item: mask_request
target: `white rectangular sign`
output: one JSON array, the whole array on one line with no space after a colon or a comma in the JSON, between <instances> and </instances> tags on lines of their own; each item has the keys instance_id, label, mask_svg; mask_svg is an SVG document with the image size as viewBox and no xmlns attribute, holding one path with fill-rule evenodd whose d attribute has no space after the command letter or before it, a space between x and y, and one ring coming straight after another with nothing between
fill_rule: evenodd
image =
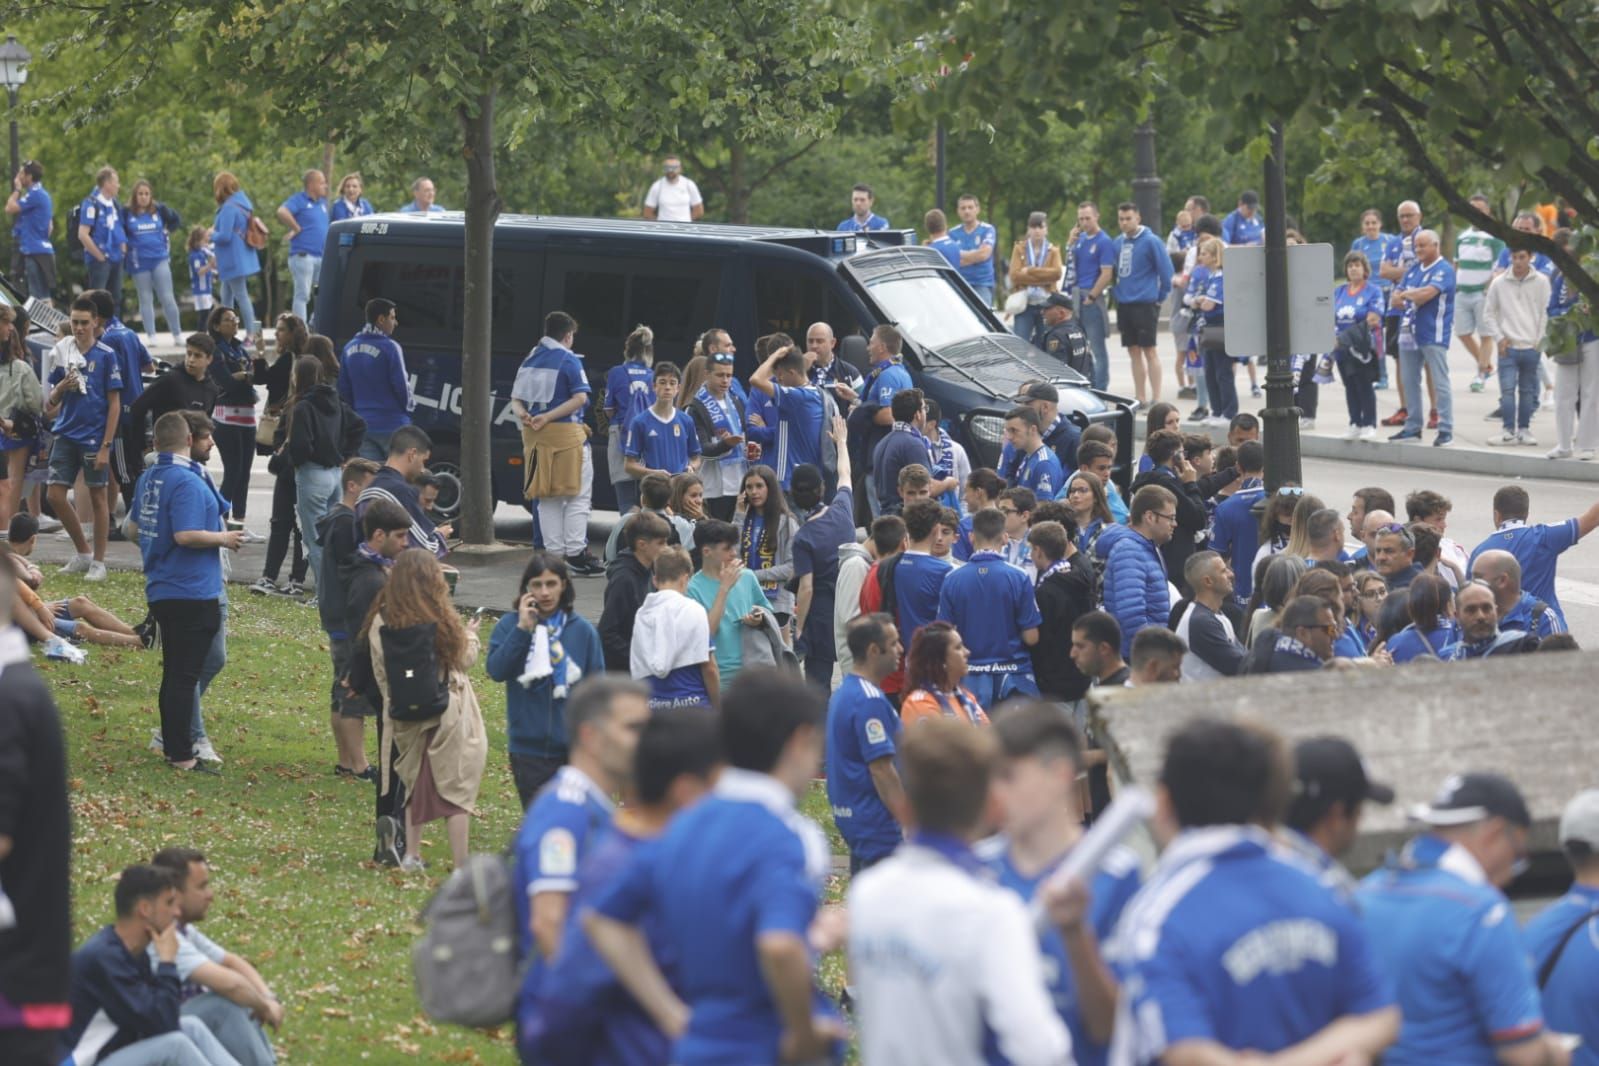
<instances>
[{"instance_id":1,"label":"white rectangular sign","mask_svg":"<svg viewBox=\"0 0 1599 1066\"><path fill-rule=\"evenodd\" d=\"M1289 322L1289 354L1318 354L1331 351L1335 342L1333 295L1335 285L1334 250L1330 244L1308 244L1287 247ZM1256 246L1232 246L1224 249L1225 343L1229 356L1264 357L1267 353L1265 262L1267 249Z\"/></svg>"}]
</instances>

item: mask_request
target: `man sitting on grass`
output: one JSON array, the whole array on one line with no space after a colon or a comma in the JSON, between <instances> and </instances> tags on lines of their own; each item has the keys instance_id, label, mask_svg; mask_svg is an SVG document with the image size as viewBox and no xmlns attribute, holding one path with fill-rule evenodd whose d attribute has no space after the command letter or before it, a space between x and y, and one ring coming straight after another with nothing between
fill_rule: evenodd
<instances>
[{"instance_id":1,"label":"man sitting on grass","mask_svg":"<svg viewBox=\"0 0 1599 1066\"><path fill-rule=\"evenodd\" d=\"M84 595L53 601L44 601L37 592L44 575L27 560L37 546L38 520L25 512L13 516L9 531L11 551L9 557L16 574L19 605L14 618L16 624L33 642L44 643L57 636L93 645L133 648L152 647L156 635L154 626L131 627Z\"/></svg>"}]
</instances>

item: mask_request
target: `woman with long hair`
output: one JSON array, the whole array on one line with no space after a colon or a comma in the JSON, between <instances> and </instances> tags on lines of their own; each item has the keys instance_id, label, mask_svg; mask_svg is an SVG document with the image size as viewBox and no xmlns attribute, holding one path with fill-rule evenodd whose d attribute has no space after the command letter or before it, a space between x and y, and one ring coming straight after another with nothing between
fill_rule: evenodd
<instances>
[{"instance_id":1,"label":"woman with long hair","mask_svg":"<svg viewBox=\"0 0 1599 1066\"><path fill-rule=\"evenodd\" d=\"M151 183L142 179L134 183L124 216L124 224L128 239L128 269L133 278L138 298L143 332L153 338L156 331L155 304L159 300L174 342L181 345L181 316L175 296L171 271L170 233L182 225L176 212L155 200Z\"/></svg>"},{"instance_id":2,"label":"woman with long hair","mask_svg":"<svg viewBox=\"0 0 1599 1066\"><path fill-rule=\"evenodd\" d=\"M1308 560L1311 548L1309 533L1309 522L1312 515L1325 508L1325 504L1317 497L1306 492L1299 497L1294 507L1290 521L1288 539L1283 549L1285 553L1295 555Z\"/></svg>"},{"instance_id":3,"label":"woman with long hair","mask_svg":"<svg viewBox=\"0 0 1599 1066\"><path fill-rule=\"evenodd\" d=\"M972 725L987 725L989 720L974 695L960 684L968 672L969 653L959 632L948 622L936 621L922 626L914 635L906 661L906 694L900 710L902 723L907 727L918 721L944 717L960 720Z\"/></svg>"},{"instance_id":4,"label":"woman with long hair","mask_svg":"<svg viewBox=\"0 0 1599 1066\"><path fill-rule=\"evenodd\" d=\"M702 554L694 534L703 523L712 519L705 509L705 496L703 482L698 474L691 472L676 474L671 480L672 492L669 508L671 521L679 530L682 545L696 545L689 549L696 571L700 569Z\"/></svg>"},{"instance_id":5,"label":"woman with long hair","mask_svg":"<svg viewBox=\"0 0 1599 1066\"><path fill-rule=\"evenodd\" d=\"M329 509L340 484L340 469L347 458L344 441L351 436L346 422L347 410L317 357L302 354L295 363L289 397L285 409L285 446L302 542L306 545L315 588L320 578L323 555L315 528Z\"/></svg>"},{"instance_id":6,"label":"woman with long hair","mask_svg":"<svg viewBox=\"0 0 1599 1066\"><path fill-rule=\"evenodd\" d=\"M781 626L786 627L794 611L794 594L787 586L794 576L792 544L800 525L788 508L775 471L767 465L756 465L744 475L733 522L740 530L740 557L760 583Z\"/></svg>"},{"instance_id":7,"label":"woman with long hair","mask_svg":"<svg viewBox=\"0 0 1599 1066\"><path fill-rule=\"evenodd\" d=\"M1293 516L1296 506L1304 494L1303 488L1292 484L1285 484L1267 498L1261 515L1259 533L1259 548L1255 557L1255 563L1281 553L1286 549L1291 532Z\"/></svg>"},{"instance_id":8,"label":"woman with long hair","mask_svg":"<svg viewBox=\"0 0 1599 1066\"><path fill-rule=\"evenodd\" d=\"M685 406L694 422L702 454L700 474L704 488L705 508L709 516L725 521L733 520L747 467L745 441L747 437L747 407L734 388L734 364L731 352L703 357L706 370L701 383L691 389L690 374L686 372L681 396L690 397Z\"/></svg>"},{"instance_id":9,"label":"woman with long hair","mask_svg":"<svg viewBox=\"0 0 1599 1066\"><path fill-rule=\"evenodd\" d=\"M43 406L43 390L38 376L28 359L27 347L17 326L17 312L11 305L0 305L0 451L3 455L7 479L0 495L0 528L8 528L11 517L17 513L20 507L28 461L37 445Z\"/></svg>"},{"instance_id":10,"label":"woman with long hair","mask_svg":"<svg viewBox=\"0 0 1599 1066\"><path fill-rule=\"evenodd\" d=\"M1401 664L1423 657L1439 659L1444 647L1460 639L1460 632L1454 616L1454 598L1451 588L1443 578L1424 573L1415 577L1409 586L1407 605L1408 625L1387 640L1386 648L1394 663Z\"/></svg>"},{"instance_id":11,"label":"woman with long hair","mask_svg":"<svg viewBox=\"0 0 1599 1066\"><path fill-rule=\"evenodd\" d=\"M1136 474L1142 474L1153 468L1154 464L1147 451L1149 442L1158 431L1165 430L1181 434L1181 414L1176 405L1166 402L1157 402L1149 408L1146 418L1145 451L1141 456Z\"/></svg>"},{"instance_id":12,"label":"woman with long hair","mask_svg":"<svg viewBox=\"0 0 1599 1066\"><path fill-rule=\"evenodd\" d=\"M1294 588L1307 569L1304 558L1283 554L1264 562L1264 569L1255 585L1245 616L1248 621L1246 643L1252 647L1262 634L1276 626L1282 610L1290 598Z\"/></svg>"},{"instance_id":13,"label":"woman with long hair","mask_svg":"<svg viewBox=\"0 0 1599 1066\"><path fill-rule=\"evenodd\" d=\"M411 872L426 867L419 854L421 826L443 818L454 863L459 869L469 857L469 828L486 762L487 744L485 724L468 673L479 652L478 618L464 623L452 603L441 563L429 552L411 548L398 556L361 629L360 640L370 648L374 679L384 698L384 734L393 740L381 750L380 792L389 792L391 775L398 775L406 793L406 853L399 868ZM441 715L421 721L397 721L391 718L394 669L433 672L448 687L448 703ZM389 661L385 645L419 647L418 654L432 661ZM384 630L393 630L391 641L384 641Z\"/></svg>"},{"instance_id":14,"label":"woman with long hair","mask_svg":"<svg viewBox=\"0 0 1599 1066\"><path fill-rule=\"evenodd\" d=\"M253 362L256 383L266 387L263 427L271 432L258 433L257 451L272 457L267 467L273 478L273 494L266 556L261 577L249 589L256 594L299 596L305 592L308 561L304 546L306 541L296 520L297 493L294 468L287 458L286 445L289 418L287 408L291 387L291 378L297 361L308 354L310 335L305 323L292 313L279 314L275 324L275 359L269 364L260 353ZM278 581L284 559L292 558L289 582L279 585Z\"/></svg>"},{"instance_id":15,"label":"woman with long hair","mask_svg":"<svg viewBox=\"0 0 1599 1066\"><path fill-rule=\"evenodd\" d=\"M215 248L220 289L218 295L218 307L232 307L240 314L246 336L256 336L258 327L248 284L249 278L261 271L260 255L248 243L247 236L253 213L253 204L242 188L237 177L229 171L220 171L213 181L213 191L217 209L211 236Z\"/></svg>"},{"instance_id":16,"label":"woman with long hair","mask_svg":"<svg viewBox=\"0 0 1599 1066\"><path fill-rule=\"evenodd\" d=\"M639 505L639 484L637 479L627 472L624 451L631 421L651 407L654 398L652 369L654 361L652 328L641 324L628 335L623 344L623 361L609 371L606 377L602 411L606 415L608 473L615 494L618 514L626 514Z\"/></svg>"},{"instance_id":17,"label":"woman with long hair","mask_svg":"<svg viewBox=\"0 0 1599 1066\"><path fill-rule=\"evenodd\" d=\"M1354 576L1356 601L1354 622L1352 628L1369 652L1377 647L1382 606L1388 594L1387 584L1381 575L1372 570L1362 570Z\"/></svg>"},{"instance_id":18,"label":"woman with long hair","mask_svg":"<svg viewBox=\"0 0 1599 1066\"><path fill-rule=\"evenodd\" d=\"M1314 596L1323 600L1332 608L1338 630L1335 636L1334 655L1343 658L1360 658L1366 654L1366 646L1350 624L1349 605L1345 602L1341 577L1331 570L1318 567L1306 571L1293 590L1290 600L1302 595Z\"/></svg>"},{"instance_id":19,"label":"woman with long hair","mask_svg":"<svg viewBox=\"0 0 1599 1066\"><path fill-rule=\"evenodd\" d=\"M221 305L211 310L206 329L213 343L214 353L209 372L220 393L212 413L216 449L220 454L224 472L220 491L230 506L229 529L243 529L246 515L248 487L255 454L257 424L253 361L240 339L241 318L232 307ZM245 529L245 542L258 543L264 538Z\"/></svg>"},{"instance_id":20,"label":"woman with long hair","mask_svg":"<svg viewBox=\"0 0 1599 1066\"><path fill-rule=\"evenodd\" d=\"M1115 525L1103 484L1094 473L1079 470L1067 478L1062 499L1071 511L1079 531L1077 547L1092 556L1092 550L1104 528Z\"/></svg>"},{"instance_id":21,"label":"woman with long hair","mask_svg":"<svg viewBox=\"0 0 1599 1066\"><path fill-rule=\"evenodd\" d=\"M316 357L323 369L324 380L330 383L336 383L340 369L340 362L333 341L324 335L312 333L307 339L304 353Z\"/></svg>"},{"instance_id":22,"label":"woman with long hair","mask_svg":"<svg viewBox=\"0 0 1599 1066\"><path fill-rule=\"evenodd\" d=\"M509 613L502 615L490 636L485 666L488 677L505 685L509 762L523 810L568 759L569 747L564 711L568 695L581 679L604 672L603 648L596 628L575 609L575 590L566 562L554 553L535 550L524 569Z\"/></svg>"}]
</instances>

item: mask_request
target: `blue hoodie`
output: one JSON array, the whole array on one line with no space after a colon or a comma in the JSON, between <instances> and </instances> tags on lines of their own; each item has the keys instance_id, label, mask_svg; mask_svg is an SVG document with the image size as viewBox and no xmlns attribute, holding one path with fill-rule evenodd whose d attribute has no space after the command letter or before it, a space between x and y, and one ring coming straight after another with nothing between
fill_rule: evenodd
<instances>
[{"instance_id":1,"label":"blue hoodie","mask_svg":"<svg viewBox=\"0 0 1599 1066\"><path fill-rule=\"evenodd\" d=\"M1147 227L1141 227L1133 236L1118 235L1113 242L1115 269L1114 295L1118 303L1156 303L1165 301L1170 294L1173 272L1171 257L1162 241Z\"/></svg>"},{"instance_id":2,"label":"blue hoodie","mask_svg":"<svg viewBox=\"0 0 1599 1066\"><path fill-rule=\"evenodd\" d=\"M261 268L259 253L246 243L245 237L253 205L245 193L240 189L220 205L215 216L213 237L219 278L224 281L250 276L260 272Z\"/></svg>"},{"instance_id":3,"label":"blue hoodie","mask_svg":"<svg viewBox=\"0 0 1599 1066\"><path fill-rule=\"evenodd\" d=\"M414 403L402 348L392 338L375 327L369 326L356 334L344 348L337 380L338 394L362 417L370 433L387 434L411 422L410 413Z\"/></svg>"}]
</instances>

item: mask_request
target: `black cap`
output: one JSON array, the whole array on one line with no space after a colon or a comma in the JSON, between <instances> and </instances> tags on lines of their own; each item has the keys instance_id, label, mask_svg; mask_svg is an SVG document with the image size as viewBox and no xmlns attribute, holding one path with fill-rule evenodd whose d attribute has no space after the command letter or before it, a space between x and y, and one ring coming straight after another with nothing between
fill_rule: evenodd
<instances>
[{"instance_id":1,"label":"black cap","mask_svg":"<svg viewBox=\"0 0 1599 1066\"><path fill-rule=\"evenodd\" d=\"M1059 392L1055 387L1047 383L1039 382L1030 385L1020 393L1017 399L1024 402L1031 400L1045 401L1053 403L1059 403Z\"/></svg>"},{"instance_id":2,"label":"black cap","mask_svg":"<svg viewBox=\"0 0 1599 1066\"><path fill-rule=\"evenodd\" d=\"M1053 292L1044 301L1044 306L1050 306L1063 307L1067 309L1073 309L1073 301L1068 295L1058 292Z\"/></svg>"},{"instance_id":3,"label":"black cap","mask_svg":"<svg viewBox=\"0 0 1599 1066\"><path fill-rule=\"evenodd\" d=\"M1259 200L1258 194L1252 190L1245 190L1238 198L1238 202L1247 206L1253 207L1258 206Z\"/></svg>"},{"instance_id":4,"label":"black cap","mask_svg":"<svg viewBox=\"0 0 1599 1066\"><path fill-rule=\"evenodd\" d=\"M1295 746L1296 778L1296 795L1310 802L1341 802L1351 808L1366 800L1382 804L1391 803L1395 797L1394 790L1387 785L1372 780L1364 763L1354 746L1341 737L1326 736L1304 740Z\"/></svg>"},{"instance_id":5,"label":"black cap","mask_svg":"<svg viewBox=\"0 0 1599 1066\"><path fill-rule=\"evenodd\" d=\"M810 464L802 464L794 468L791 477L791 491L797 493L810 493L819 498L823 490L824 483L821 470L817 466Z\"/></svg>"},{"instance_id":6,"label":"black cap","mask_svg":"<svg viewBox=\"0 0 1599 1066\"><path fill-rule=\"evenodd\" d=\"M1499 774L1478 772L1450 776L1442 785L1430 804L1417 807L1410 813L1413 819L1435 827L1443 827L1465 825L1492 817L1501 817L1519 826L1530 827L1532 819L1522 794L1513 782Z\"/></svg>"}]
</instances>

